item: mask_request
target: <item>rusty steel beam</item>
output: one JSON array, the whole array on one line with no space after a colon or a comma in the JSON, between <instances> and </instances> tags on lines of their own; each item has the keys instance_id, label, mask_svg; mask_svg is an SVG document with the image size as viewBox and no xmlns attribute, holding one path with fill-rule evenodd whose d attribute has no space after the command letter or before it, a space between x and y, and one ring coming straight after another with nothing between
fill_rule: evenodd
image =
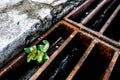
<instances>
[{"instance_id":1,"label":"rusty steel beam","mask_svg":"<svg viewBox=\"0 0 120 80\"><path fill-rule=\"evenodd\" d=\"M83 56L82 56L78 62L69 75L66 79L67 80L72 80L72 79L80 68L83 63L87 57L88 56L95 45L96 43L95 39L93 42L92 40L92 42L88 48L85 52Z\"/></svg>"},{"instance_id":2,"label":"rusty steel beam","mask_svg":"<svg viewBox=\"0 0 120 80\"><path fill-rule=\"evenodd\" d=\"M95 0L86 0L86 1L74 10L71 12L65 17L66 19L69 18L70 15L72 18L76 18L76 16L80 14L90 6ZM74 14L74 15L73 16L73 14Z\"/></svg>"},{"instance_id":3,"label":"rusty steel beam","mask_svg":"<svg viewBox=\"0 0 120 80\"><path fill-rule=\"evenodd\" d=\"M100 33L102 33L103 35L104 32L108 27L113 20L116 16L120 10L120 4L115 10L113 13L107 21L103 26L101 30L100 29Z\"/></svg>"},{"instance_id":4,"label":"rusty steel beam","mask_svg":"<svg viewBox=\"0 0 120 80\"><path fill-rule=\"evenodd\" d=\"M6 74L12 69L13 69L18 66L21 65L22 61L24 61L26 58L26 53L24 52L22 52L19 56L7 64L6 66L1 69L0 70L0 78L4 76Z\"/></svg>"},{"instance_id":5,"label":"rusty steel beam","mask_svg":"<svg viewBox=\"0 0 120 80\"><path fill-rule=\"evenodd\" d=\"M85 24L89 22L100 10L104 5L110 1L111 0L104 0L99 4L98 5L85 19L84 17L84 20L79 23Z\"/></svg>"},{"instance_id":6,"label":"rusty steel beam","mask_svg":"<svg viewBox=\"0 0 120 80\"><path fill-rule=\"evenodd\" d=\"M114 53L114 55L108 67L103 75L104 76L100 79L105 80L109 80L109 78L114 67L117 60L119 56L119 52L115 52L117 53Z\"/></svg>"}]
</instances>

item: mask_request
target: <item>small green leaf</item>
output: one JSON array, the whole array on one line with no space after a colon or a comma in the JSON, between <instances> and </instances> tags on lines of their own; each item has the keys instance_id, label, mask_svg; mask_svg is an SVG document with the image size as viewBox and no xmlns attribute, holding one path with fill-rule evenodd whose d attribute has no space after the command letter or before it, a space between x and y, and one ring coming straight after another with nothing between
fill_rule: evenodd
<instances>
[{"instance_id":1,"label":"small green leaf","mask_svg":"<svg viewBox=\"0 0 120 80\"><path fill-rule=\"evenodd\" d=\"M44 53L44 58L43 56L44 61L47 61L49 59L49 55L48 57L47 53Z\"/></svg>"},{"instance_id":2,"label":"small green leaf","mask_svg":"<svg viewBox=\"0 0 120 80\"><path fill-rule=\"evenodd\" d=\"M27 62L29 63L31 60L32 59L27 57Z\"/></svg>"},{"instance_id":3,"label":"small green leaf","mask_svg":"<svg viewBox=\"0 0 120 80\"><path fill-rule=\"evenodd\" d=\"M42 63L43 61L44 52L38 50L37 53L38 51L36 58L38 62L38 63Z\"/></svg>"},{"instance_id":4,"label":"small green leaf","mask_svg":"<svg viewBox=\"0 0 120 80\"><path fill-rule=\"evenodd\" d=\"M38 50L35 44L34 46L33 46L29 48L24 48L25 52L28 53L27 58L27 62L30 62L31 60L35 60L39 63L44 63L47 59L48 61L49 57L46 52L47 52L48 49L50 45L48 41L46 40L41 41L44 43L39 45L38 46Z\"/></svg>"},{"instance_id":5,"label":"small green leaf","mask_svg":"<svg viewBox=\"0 0 120 80\"><path fill-rule=\"evenodd\" d=\"M29 54L30 52L30 48L24 48L24 51Z\"/></svg>"},{"instance_id":6,"label":"small green leaf","mask_svg":"<svg viewBox=\"0 0 120 80\"><path fill-rule=\"evenodd\" d=\"M45 46L41 44L39 45L38 46L38 50L42 51L44 47Z\"/></svg>"},{"instance_id":7,"label":"small green leaf","mask_svg":"<svg viewBox=\"0 0 120 80\"><path fill-rule=\"evenodd\" d=\"M32 53L37 53L37 47L35 45L31 47L30 50Z\"/></svg>"},{"instance_id":8,"label":"small green leaf","mask_svg":"<svg viewBox=\"0 0 120 80\"><path fill-rule=\"evenodd\" d=\"M36 55L33 53L31 53L27 55L27 62L30 62L32 60L36 60Z\"/></svg>"},{"instance_id":9,"label":"small green leaf","mask_svg":"<svg viewBox=\"0 0 120 80\"><path fill-rule=\"evenodd\" d=\"M48 41L46 40L41 41L45 44L44 51L42 52L46 52L48 49L50 45Z\"/></svg>"},{"instance_id":10,"label":"small green leaf","mask_svg":"<svg viewBox=\"0 0 120 80\"><path fill-rule=\"evenodd\" d=\"M38 49L44 52L48 52L47 51L50 45L48 41L46 40L41 41L45 44L44 45L40 45L39 44Z\"/></svg>"},{"instance_id":11,"label":"small green leaf","mask_svg":"<svg viewBox=\"0 0 120 80\"><path fill-rule=\"evenodd\" d=\"M27 57L27 62L30 62L32 60L36 60L36 56L37 50L36 46L32 46L31 48L30 46L30 52Z\"/></svg>"}]
</instances>

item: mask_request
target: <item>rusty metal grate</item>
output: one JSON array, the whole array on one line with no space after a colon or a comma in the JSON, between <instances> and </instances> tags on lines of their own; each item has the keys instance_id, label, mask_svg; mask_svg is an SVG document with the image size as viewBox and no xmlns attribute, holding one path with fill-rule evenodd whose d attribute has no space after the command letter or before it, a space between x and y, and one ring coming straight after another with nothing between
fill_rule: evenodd
<instances>
[{"instance_id":1,"label":"rusty metal grate","mask_svg":"<svg viewBox=\"0 0 120 80\"><path fill-rule=\"evenodd\" d=\"M84 3L70 13L66 16L65 16L64 20L65 20L75 25L88 32L109 43L116 46L116 47L120 47L120 42L119 44L120 37L119 37L120 35L119 30L120 30L119 26L120 26L119 22L120 12L120 1L118 0L99 0L101 1L97 0L86 0ZM97 7L93 8L94 6L92 5L97 5L95 6Z\"/></svg>"},{"instance_id":2,"label":"rusty metal grate","mask_svg":"<svg viewBox=\"0 0 120 80\"><path fill-rule=\"evenodd\" d=\"M34 63L26 63L26 54L23 52L8 64L4 67L2 68L0 72L0 76L2 80L10 80L25 79L21 77L25 77L27 73L28 72L32 71L30 76L29 74L28 78L31 80L36 80L34 79L41 80L51 80L55 79L59 80L64 79L68 80L75 79L85 79L89 77L91 79L101 79L105 80L108 79L111 73L117 59L119 55L118 49L98 39L74 26L64 21L61 21L54 26L42 36L35 41L31 46L39 43L44 39L48 39L46 40L50 41L51 46L48 52L48 54L50 57L51 58L47 61L42 65L41 65ZM32 69L35 67L36 70ZM94 76L95 74L96 76L96 77ZM58 46L60 47L55 47ZM92 71L92 75L91 73ZM14 78L13 76L14 74Z\"/></svg>"},{"instance_id":3,"label":"rusty metal grate","mask_svg":"<svg viewBox=\"0 0 120 80\"><path fill-rule=\"evenodd\" d=\"M23 79L29 80L27 79L34 80L77 80L81 79L86 80L90 79L97 80L114 80L112 79L118 80L120 79L119 75L120 73L119 69L120 65L120 58L119 53L120 55L119 48L120 47L119 40L119 34L118 32L116 36L116 31L119 32L119 28L113 28L114 24L118 27L119 21L119 16L120 9L119 0L99 0L101 1L95 0L86 0L84 3L74 10L63 19L66 21L61 21L56 24L39 38L30 45L30 46L40 44L43 39L47 39L50 43L50 48L47 53L50 57L49 61L48 59L44 64L38 64L33 62L29 63L26 62L26 55L24 51L20 53L21 54L17 56L5 66L4 67L0 69L0 79L3 80L25 80ZM97 26L98 25L99 27L95 29L93 28L94 26L93 25ZM102 15L107 16L101 18ZM105 14L110 13L109 16ZM109 33L113 33L112 35ZM92 5L95 4L94 6Z\"/></svg>"},{"instance_id":4,"label":"rusty metal grate","mask_svg":"<svg viewBox=\"0 0 120 80\"><path fill-rule=\"evenodd\" d=\"M51 56L49 60L50 61L48 61L44 64L42 66L37 64L33 63L28 64L27 62L26 64L26 54L27 53L23 52L17 57L13 60L0 70L0 77L3 77L2 80L7 79L17 80L18 79L22 77L20 76L24 76L24 75L35 67L36 67L35 71L32 73L30 74L34 75L32 74L37 71L37 68L38 70L40 66L41 66L40 70L42 70L39 74L42 73L42 72L55 58L59 53L71 40L77 33L79 29L76 28L66 22L62 21L58 23L42 36L39 38L34 42L32 42L34 43L30 45L33 46L31 45L35 45L39 44L43 39L45 39L49 41L51 45L49 51L48 50L48 55ZM11 76L13 75L16 77ZM58 45L59 47L59 48L57 47ZM20 72L22 73L19 73Z\"/></svg>"}]
</instances>

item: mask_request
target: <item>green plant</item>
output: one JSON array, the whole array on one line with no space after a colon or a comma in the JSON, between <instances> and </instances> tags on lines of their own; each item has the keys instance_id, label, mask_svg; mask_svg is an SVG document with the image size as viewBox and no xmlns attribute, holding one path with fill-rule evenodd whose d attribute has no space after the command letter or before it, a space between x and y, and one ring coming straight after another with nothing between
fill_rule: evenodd
<instances>
[{"instance_id":1,"label":"green plant","mask_svg":"<svg viewBox=\"0 0 120 80\"><path fill-rule=\"evenodd\" d=\"M27 57L27 62L30 62L31 60L35 60L39 63L44 63L47 59L48 61L49 57L46 52L48 51L46 50L48 50L50 45L48 41L46 40L41 41L44 43L39 45L38 44L38 49L35 44L34 46L28 48L24 48L24 51L28 54Z\"/></svg>"}]
</instances>

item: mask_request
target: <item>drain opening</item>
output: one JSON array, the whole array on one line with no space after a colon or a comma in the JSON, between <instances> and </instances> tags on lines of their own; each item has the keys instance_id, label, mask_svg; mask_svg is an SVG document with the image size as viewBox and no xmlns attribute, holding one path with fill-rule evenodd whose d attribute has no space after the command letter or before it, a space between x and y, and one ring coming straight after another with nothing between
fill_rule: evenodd
<instances>
[{"instance_id":1,"label":"drain opening","mask_svg":"<svg viewBox=\"0 0 120 80\"><path fill-rule=\"evenodd\" d=\"M110 24L106 30L103 34L104 35L116 41L119 41L120 39L120 31L119 33L120 29L120 21L119 23L120 17L120 10L114 19Z\"/></svg>"},{"instance_id":2,"label":"drain opening","mask_svg":"<svg viewBox=\"0 0 120 80\"><path fill-rule=\"evenodd\" d=\"M115 65L112 72L110 78L109 76L109 80L120 80L119 73L120 75L120 56L119 56Z\"/></svg>"},{"instance_id":3,"label":"drain opening","mask_svg":"<svg viewBox=\"0 0 120 80\"><path fill-rule=\"evenodd\" d=\"M91 51L89 55L83 64L74 77L73 80L80 80L78 79L86 80L90 79L99 80L103 74L110 62L113 56L114 50L104 45L99 43L100 44L96 44L92 51Z\"/></svg>"},{"instance_id":4,"label":"drain opening","mask_svg":"<svg viewBox=\"0 0 120 80\"><path fill-rule=\"evenodd\" d=\"M52 33L45 38L44 39L48 40L51 44L52 46L50 48L48 52L49 57L51 55L52 55L53 52L66 40L70 34L73 34L71 33L75 30L71 28L61 24L60 23L59 27L57 27L54 31L53 29ZM55 42L54 44L52 43ZM54 45L52 45L52 44L53 44Z\"/></svg>"},{"instance_id":5,"label":"drain opening","mask_svg":"<svg viewBox=\"0 0 120 80\"><path fill-rule=\"evenodd\" d=\"M80 12L79 11L75 12L77 13L77 15L73 14L68 18L76 22L80 22L88 15L89 15L90 12L103 0L96 0L92 2L87 8ZM86 3L85 7L87 5Z\"/></svg>"},{"instance_id":6,"label":"drain opening","mask_svg":"<svg viewBox=\"0 0 120 80\"><path fill-rule=\"evenodd\" d=\"M90 28L91 29L95 30L96 31L100 31L100 30L105 23L114 11L117 7L119 4L119 0L115 0L113 1L108 3L102 7L102 9L97 13L99 14L97 14L86 24L85 25L85 26Z\"/></svg>"},{"instance_id":7,"label":"drain opening","mask_svg":"<svg viewBox=\"0 0 120 80\"><path fill-rule=\"evenodd\" d=\"M3 80L17 80L22 76L26 74L24 73L26 73L31 69L35 67L36 68L38 68L40 65L33 63L35 62L28 63L26 62L26 58L25 60L22 64L22 65L16 68L10 70L6 75L1 78L0 79Z\"/></svg>"},{"instance_id":8,"label":"drain opening","mask_svg":"<svg viewBox=\"0 0 120 80\"><path fill-rule=\"evenodd\" d=\"M46 70L39 76L38 80L42 79L44 80L48 80L48 79L52 80L55 79L59 80L63 79L62 80L66 78L72 70L77 63L78 61L82 56L87 48L90 44L92 40L92 39L86 36L81 34L77 34L73 39L59 54L52 63L53 64L50 64Z\"/></svg>"}]
</instances>

